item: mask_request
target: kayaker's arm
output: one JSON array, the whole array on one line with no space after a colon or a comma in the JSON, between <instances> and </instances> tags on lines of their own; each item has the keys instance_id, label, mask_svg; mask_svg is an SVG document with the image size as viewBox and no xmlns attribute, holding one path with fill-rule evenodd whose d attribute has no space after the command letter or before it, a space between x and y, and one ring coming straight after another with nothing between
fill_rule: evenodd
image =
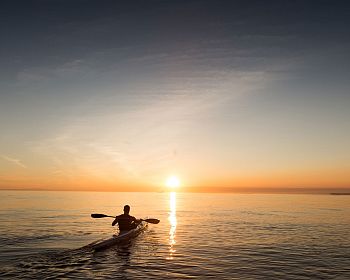
<instances>
[{"instance_id":1,"label":"kayaker's arm","mask_svg":"<svg viewBox=\"0 0 350 280\"><path fill-rule=\"evenodd\" d=\"M113 222L112 221L112 226L113 226L118 222L118 218L117 216Z\"/></svg>"},{"instance_id":2,"label":"kayaker's arm","mask_svg":"<svg viewBox=\"0 0 350 280\"><path fill-rule=\"evenodd\" d=\"M135 217L134 222L136 225L137 225L141 223L142 219L136 219Z\"/></svg>"}]
</instances>

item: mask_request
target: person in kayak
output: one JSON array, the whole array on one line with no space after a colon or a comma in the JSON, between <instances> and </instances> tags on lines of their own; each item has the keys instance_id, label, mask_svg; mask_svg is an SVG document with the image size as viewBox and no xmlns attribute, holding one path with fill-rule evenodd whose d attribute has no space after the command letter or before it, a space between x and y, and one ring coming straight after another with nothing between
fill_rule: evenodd
<instances>
[{"instance_id":1,"label":"person in kayak","mask_svg":"<svg viewBox=\"0 0 350 280\"><path fill-rule=\"evenodd\" d=\"M112 226L116 225L118 222L119 230L122 231L127 231L133 229L134 229L139 225L141 221L130 215L129 214L130 210L130 206L129 205L125 205L123 211L124 209L124 213L118 216L116 216L115 220L112 222Z\"/></svg>"}]
</instances>

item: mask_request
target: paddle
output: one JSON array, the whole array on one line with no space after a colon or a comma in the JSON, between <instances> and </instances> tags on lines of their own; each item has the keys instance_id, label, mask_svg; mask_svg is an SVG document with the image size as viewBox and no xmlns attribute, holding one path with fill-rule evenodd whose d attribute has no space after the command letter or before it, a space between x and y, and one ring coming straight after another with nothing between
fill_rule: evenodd
<instances>
[{"instance_id":1,"label":"paddle","mask_svg":"<svg viewBox=\"0 0 350 280\"><path fill-rule=\"evenodd\" d=\"M141 219L139 220L144 221L148 223L157 224L161 221L160 220L152 218L148 219ZM91 217L94 218L102 218L107 217L116 218L115 216L111 216L103 214L91 214Z\"/></svg>"}]
</instances>

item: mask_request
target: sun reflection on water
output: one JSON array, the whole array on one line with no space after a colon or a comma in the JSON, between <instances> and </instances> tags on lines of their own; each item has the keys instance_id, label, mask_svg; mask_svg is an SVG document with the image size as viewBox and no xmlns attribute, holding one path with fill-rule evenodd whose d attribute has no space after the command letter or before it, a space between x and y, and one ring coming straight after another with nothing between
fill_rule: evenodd
<instances>
[{"instance_id":1,"label":"sun reflection on water","mask_svg":"<svg viewBox=\"0 0 350 280\"><path fill-rule=\"evenodd\" d=\"M169 237L169 255L167 258L168 260L172 260L173 259L173 255L176 251L174 247L176 243L175 236L177 223L176 212L176 192L171 192L170 195L169 199L170 203L170 210L168 219L170 224Z\"/></svg>"}]
</instances>

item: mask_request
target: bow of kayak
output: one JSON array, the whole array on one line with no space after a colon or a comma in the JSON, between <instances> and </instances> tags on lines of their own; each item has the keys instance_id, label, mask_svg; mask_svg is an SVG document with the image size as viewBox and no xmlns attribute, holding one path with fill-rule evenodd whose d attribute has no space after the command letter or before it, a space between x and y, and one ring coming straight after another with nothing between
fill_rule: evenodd
<instances>
[{"instance_id":1,"label":"bow of kayak","mask_svg":"<svg viewBox=\"0 0 350 280\"><path fill-rule=\"evenodd\" d=\"M116 244L126 242L136 237L143 231L147 228L147 224L146 222L142 222L134 229L132 229L128 231L121 231L118 235L114 235L110 238L105 240L100 240L92 243L88 245L88 247L95 251L106 249Z\"/></svg>"}]
</instances>

